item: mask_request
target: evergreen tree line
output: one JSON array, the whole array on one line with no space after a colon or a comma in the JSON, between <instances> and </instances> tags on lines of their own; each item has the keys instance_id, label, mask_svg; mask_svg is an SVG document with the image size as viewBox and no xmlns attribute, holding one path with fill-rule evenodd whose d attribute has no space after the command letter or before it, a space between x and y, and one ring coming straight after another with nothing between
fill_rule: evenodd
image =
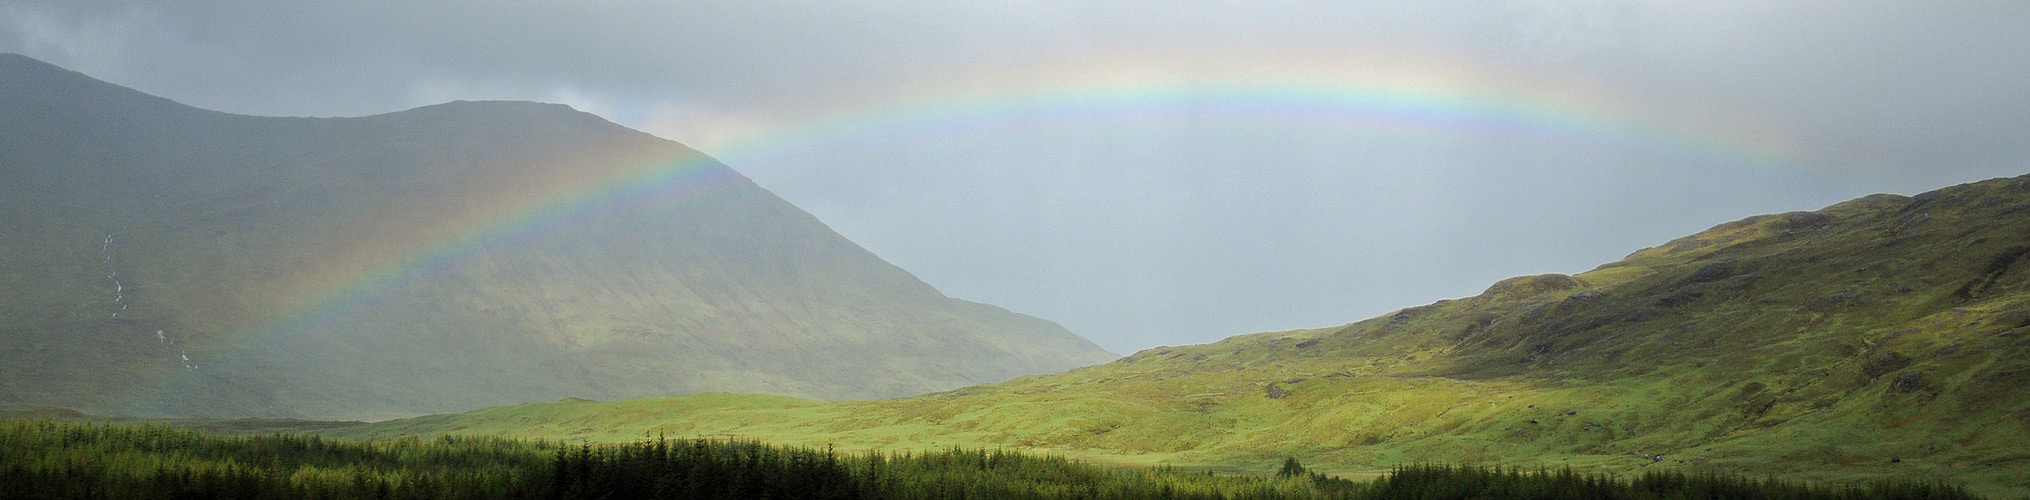
<instances>
[{"instance_id":1,"label":"evergreen tree line","mask_svg":"<svg viewBox=\"0 0 2030 500\"><path fill-rule=\"evenodd\" d=\"M924 499L1586 499L1952 500L1977 498L1958 487L1916 482L1880 483L1862 487L1827 487L1780 481L1669 472L1648 473L1631 480L1573 472L1428 465L1399 468L1373 482L1350 481L1312 473L1292 458L1273 476L1218 474L1159 468L1108 468L1056 457L997 451L956 449L921 453L837 453L829 449L773 446L751 441L659 439L616 445L567 445L551 442L479 437L353 441L292 434L233 437L162 425L101 425L58 422L0 422L0 499L480 499Z\"/></svg>"}]
</instances>

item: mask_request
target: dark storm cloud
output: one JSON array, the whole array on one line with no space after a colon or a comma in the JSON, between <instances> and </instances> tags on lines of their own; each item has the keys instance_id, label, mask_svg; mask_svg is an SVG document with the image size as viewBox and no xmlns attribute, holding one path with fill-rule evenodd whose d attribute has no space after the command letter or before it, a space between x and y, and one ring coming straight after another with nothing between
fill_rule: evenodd
<instances>
[{"instance_id":1,"label":"dark storm cloud","mask_svg":"<svg viewBox=\"0 0 2030 500\"><path fill-rule=\"evenodd\" d=\"M1536 272L1578 272L1646 245L1753 213L1806 209L1877 191L1905 192L2030 170L2030 7L2027 3L1486 1L1478 2L1061 2L829 2L0 2L0 51L18 52L201 107L264 115L362 115L455 99L560 100L672 139L707 146L824 116L881 106L954 81L1020 79L1076 59L1161 58L1178 71L1215 75L1247 71L1247 62L1349 54L1414 61L1440 60L1523 79L1487 83L1520 94L1590 95L1650 124L1709 128L1774 144L1781 163L1748 168L1704 158L1643 154L1588 156L1538 149L1510 150L1466 140L1424 149L1330 131L1195 124L1048 131L916 145L837 145L735 166L853 238L952 294L1051 318L1120 352L1268 329L1326 326L1440 298L1471 294L1498 278Z\"/></svg>"}]
</instances>

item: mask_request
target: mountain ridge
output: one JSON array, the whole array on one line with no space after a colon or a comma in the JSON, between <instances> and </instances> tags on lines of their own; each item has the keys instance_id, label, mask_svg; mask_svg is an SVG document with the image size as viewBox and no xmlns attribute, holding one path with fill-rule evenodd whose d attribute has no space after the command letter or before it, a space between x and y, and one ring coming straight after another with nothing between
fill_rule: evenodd
<instances>
[{"instance_id":1,"label":"mountain ridge","mask_svg":"<svg viewBox=\"0 0 2030 500\"><path fill-rule=\"evenodd\" d=\"M824 398L896 397L1104 361L1114 356L1048 321L947 297L703 153L562 105L505 101L460 101L359 118L249 117L193 108L19 56L0 57L0 168L13 182L0 190L0 287L15 291L0 302L0 355L8 358L0 405L70 407L93 412L164 416L391 417L573 396L605 399L714 390L769 392Z\"/></svg>"}]
</instances>

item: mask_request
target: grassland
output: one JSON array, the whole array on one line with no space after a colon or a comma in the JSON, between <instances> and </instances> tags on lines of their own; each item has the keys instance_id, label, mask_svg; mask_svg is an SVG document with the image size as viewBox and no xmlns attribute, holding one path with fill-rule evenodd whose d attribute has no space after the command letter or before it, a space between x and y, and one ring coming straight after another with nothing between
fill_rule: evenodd
<instances>
[{"instance_id":1,"label":"grassland","mask_svg":"<svg viewBox=\"0 0 2030 500\"><path fill-rule=\"evenodd\" d=\"M351 499L578 498L793 499L1291 499L1565 499L1973 500L1963 489L1920 482L1887 482L1856 488L1833 488L1719 476L1653 472L1627 480L1576 473L1568 469L1531 471L1445 466L1403 467L1370 482L1350 481L1308 471L1295 459L1286 459L1275 476L1218 474L1159 468L1108 468L1055 457L1000 451L952 449L920 453L838 453L831 449L772 446L750 441L661 439L597 446L495 438L434 438L355 442L292 434L227 437L163 425L109 426L44 421L0 423L0 499L305 498Z\"/></svg>"},{"instance_id":2,"label":"grassland","mask_svg":"<svg viewBox=\"0 0 2030 500\"><path fill-rule=\"evenodd\" d=\"M1150 349L1108 364L904 399L832 403L775 397L716 394L603 402L561 401L391 421L329 432L354 437L473 434L610 442L650 436L736 436L783 444L883 450L916 450L958 446L1030 450L1113 463L1267 472L1288 455L1326 472L1370 475L1405 464L1434 463L1551 467L1627 475L1656 470L1748 474L1837 483L1899 478L1956 482L1997 497L2030 496L2030 290L2030 176L1953 187L1912 197L1876 195L1809 212L1753 217L1644 250L1584 274L1518 277L1495 284L1481 295L1416 307L1335 328L1245 335L1206 345Z\"/></svg>"}]
</instances>

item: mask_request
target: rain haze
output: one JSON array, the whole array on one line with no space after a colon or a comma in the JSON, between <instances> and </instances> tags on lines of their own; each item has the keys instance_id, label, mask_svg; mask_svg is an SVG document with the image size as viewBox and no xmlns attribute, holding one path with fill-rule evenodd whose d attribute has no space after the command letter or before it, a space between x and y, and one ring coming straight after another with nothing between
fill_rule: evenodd
<instances>
[{"instance_id":1,"label":"rain haze","mask_svg":"<svg viewBox=\"0 0 2030 500\"><path fill-rule=\"evenodd\" d=\"M949 295L1051 319L1119 354L1261 331L1336 325L1435 300L1473 295L1498 279L1525 274L1582 272L1638 249L1744 216L1821 207L1874 192L1904 194L2030 170L2030 2L1095 2L1035 2L38 2L0 1L0 51L20 53L193 106L253 115L358 116L454 100L511 99L559 102L703 150Z\"/></svg>"}]
</instances>

